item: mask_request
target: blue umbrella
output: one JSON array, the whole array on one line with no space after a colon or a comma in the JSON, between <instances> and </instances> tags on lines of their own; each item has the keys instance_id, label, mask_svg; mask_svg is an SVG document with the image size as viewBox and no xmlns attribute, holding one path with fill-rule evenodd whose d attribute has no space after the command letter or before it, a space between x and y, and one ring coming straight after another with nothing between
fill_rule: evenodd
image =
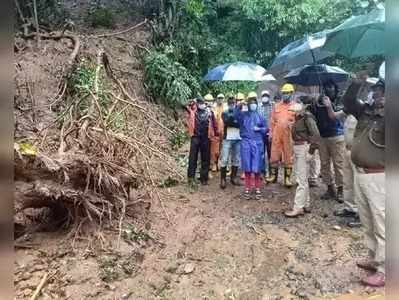
<instances>
[{"instance_id":1,"label":"blue umbrella","mask_svg":"<svg viewBox=\"0 0 399 300\"><path fill-rule=\"evenodd\" d=\"M256 64L247 63L243 62L234 62L236 63L231 63L220 65L208 71L203 80L208 81L262 81L263 77L267 70Z\"/></svg>"},{"instance_id":2,"label":"blue umbrella","mask_svg":"<svg viewBox=\"0 0 399 300\"><path fill-rule=\"evenodd\" d=\"M302 67L297 68L291 71L284 77L288 82L304 86L309 86L322 85L327 82L331 81L337 84L346 81L348 78L349 74L341 68L324 64L320 64L316 65L306 65Z\"/></svg>"},{"instance_id":3,"label":"blue umbrella","mask_svg":"<svg viewBox=\"0 0 399 300\"><path fill-rule=\"evenodd\" d=\"M272 63L269 68L269 73L279 77L284 74L295 68L308 64L314 64L323 59L333 55L333 53L322 49L326 41L326 36L329 31L325 31L319 32L314 34L308 35L303 38L290 43L283 48L279 53Z\"/></svg>"}]
</instances>

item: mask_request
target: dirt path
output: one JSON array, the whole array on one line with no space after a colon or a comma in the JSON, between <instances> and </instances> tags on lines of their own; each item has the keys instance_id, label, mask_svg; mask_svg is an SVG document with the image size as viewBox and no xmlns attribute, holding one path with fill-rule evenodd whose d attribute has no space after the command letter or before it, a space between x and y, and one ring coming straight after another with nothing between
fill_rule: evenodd
<instances>
[{"instance_id":1,"label":"dirt path","mask_svg":"<svg viewBox=\"0 0 399 300\"><path fill-rule=\"evenodd\" d=\"M28 299L45 272L57 272L43 289L43 299L140 299L144 300L161 299L249 299L335 299L338 294L354 293L368 296L384 292L365 289L358 284L359 279L366 274L355 267L355 259L367 253L361 237L361 229L346 230L332 214L336 203L315 201L313 212L300 219L294 220L284 218L282 212L292 200L294 190L288 190L278 185L264 187L262 201L248 201L240 198L240 189L229 186L223 193L217 186L217 179L212 179L210 186L202 187L195 193L191 193L183 186L162 190L162 197L172 224L169 224L159 203L152 203L148 218L151 222L140 228L126 225L119 249L117 245L118 232L110 230L105 231L103 249L93 246L87 241L79 241L72 247L70 238L61 240L60 235L41 234L32 236L32 243L41 242L40 248L17 250L16 269L16 281L17 299ZM315 189L313 193L318 194L321 190Z\"/></svg>"}]
</instances>

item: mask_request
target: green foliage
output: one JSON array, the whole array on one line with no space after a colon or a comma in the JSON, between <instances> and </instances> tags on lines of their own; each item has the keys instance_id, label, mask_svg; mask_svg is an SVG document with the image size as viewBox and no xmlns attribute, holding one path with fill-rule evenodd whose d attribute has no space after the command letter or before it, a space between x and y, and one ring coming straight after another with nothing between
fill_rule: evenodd
<instances>
[{"instance_id":1,"label":"green foliage","mask_svg":"<svg viewBox=\"0 0 399 300\"><path fill-rule=\"evenodd\" d=\"M250 82L242 81L244 82L224 81L219 81L221 82L204 83L202 87L204 94L206 93L210 93L213 95L215 95L219 93L223 93L227 98L230 95L235 95L239 92L246 94L247 94L251 91L256 91L257 85L258 84L254 82Z\"/></svg>"},{"instance_id":2,"label":"green foliage","mask_svg":"<svg viewBox=\"0 0 399 300\"><path fill-rule=\"evenodd\" d=\"M91 92L94 92L95 88L94 86L95 82L96 72L95 67L92 63L88 61L83 59L78 65L74 71L70 76L68 84L71 94L76 98L80 99L79 104L79 110L82 115L86 114L89 107ZM100 106L104 111L102 112L106 113L106 107L109 102L109 97L105 93L105 84L104 79L101 72L100 72L98 80L98 92L97 94Z\"/></svg>"},{"instance_id":3,"label":"green foliage","mask_svg":"<svg viewBox=\"0 0 399 300\"><path fill-rule=\"evenodd\" d=\"M87 16L87 20L86 20L91 26L95 28L99 27L110 28L114 28L115 26L115 13L111 8L105 7L96 7L90 11L89 12Z\"/></svg>"},{"instance_id":4,"label":"green foliage","mask_svg":"<svg viewBox=\"0 0 399 300\"><path fill-rule=\"evenodd\" d=\"M162 181L160 185L161 188L167 188L177 186L179 182L175 179L170 177L168 177Z\"/></svg>"},{"instance_id":5,"label":"green foliage","mask_svg":"<svg viewBox=\"0 0 399 300\"><path fill-rule=\"evenodd\" d=\"M189 138L187 131L181 130L179 131L178 131L174 134L171 136L169 140L171 144L173 149L176 150L178 149L186 143L184 142L187 142Z\"/></svg>"},{"instance_id":6,"label":"green foliage","mask_svg":"<svg viewBox=\"0 0 399 300\"><path fill-rule=\"evenodd\" d=\"M200 88L198 80L193 76L190 73L187 68L173 58L162 52L153 49L144 59L145 66L146 82L147 87L152 96L166 105L173 108L180 105L185 105L189 99L196 96Z\"/></svg>"},{"instance_id":7,"label":"green foliage","mask_svg":"<svg viewBox=\"0 0 399 300\"><path fill-rule=\"evenodd\" d=\"M333 28L353 14L364 14L384 2L380 0L231 0L187 0L173 1L164 1L161 7L158 20L162 25L152 32L159 37L153 39L159 56L165 61L158 60L156 65L163 65L162 69L172 69L172 73L176 73L171 66L175 64L185 69L184 76L196 82L201 83L200 90L195 83L196 88L189 84L176 86L180 88L171 93L174 98L179 94L188 95L187 85L191 87L192 97L198 90L203 94L210 92L214 94L221 92L225 94L241 92L246 93L256 88L256 84L247 82L241 83L222 82L218 83L204 83L201 79L209 69L219 64L239 61L254 62L267 68L281 49L288 43L300 38L306 34ZM362 68L364 64L369 64L374 73L381 61L382 57L372 57L353 60L340 57L332 57L324 62L340 66L348 71L356 71ZM154 74L162 68L155 68L155 73L146 78L154 80L149 86L152 95L173 106L180 101L166 99L165 85L162 83L173 81L165 75Z\"/></svg>"},{"instance_id":8,"label":"green foliage","mask_svg":"<svg viewBox=\"0 0 399 300\"><path fill-rule=\"evenodd\" d=\"M37 6L38 21L40 25L49 27L50 29L54 29L62 26L69 17L70 16L68 12L63 5L61 1L53 0L36 0ZM34 19L34 14L33 1L19 1L20 8L25 18L29 18ZM17 17L17 24L21 24L21 21L19 17Z\"/></svg>"}]
</instances>

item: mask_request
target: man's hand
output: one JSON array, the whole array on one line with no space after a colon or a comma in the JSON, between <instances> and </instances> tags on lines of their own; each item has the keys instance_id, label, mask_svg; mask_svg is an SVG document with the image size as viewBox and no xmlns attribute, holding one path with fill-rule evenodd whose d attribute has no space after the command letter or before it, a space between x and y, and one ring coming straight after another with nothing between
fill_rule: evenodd
<instances>
[{"instance_id":1,"label":"man's hand","mask_svg":"<svg viewBox=\"0 0 399 300\"><path fill-rule=\"evenodd\" d=\"M259 131L262 129L260 127L256 126L254 126L253 130L255 131Z\"/></svg>"},{"instance_id":2,"label":"man's hand","mask_svg":"<svg viewBox=\"0 0 399 300\"><path fill-rule=\"evenodd\" d=\"M327 108L331 108L332 106L332 104L330 98L328 96L324 96L323 99L323 103Z\"/></svg>"}]
</instances>

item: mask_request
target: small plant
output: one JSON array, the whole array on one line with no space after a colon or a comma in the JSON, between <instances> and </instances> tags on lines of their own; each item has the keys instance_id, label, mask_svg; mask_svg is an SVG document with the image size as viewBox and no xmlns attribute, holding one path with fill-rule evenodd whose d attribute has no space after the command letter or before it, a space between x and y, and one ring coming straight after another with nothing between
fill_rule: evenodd
<instances>
[{"instance_id":1,"label":"small plant","mask_svg":"<svg viewBox=\"0 0 399 300\"><path fill-rule=\"evenodd\" d=\"M189 137L187 131L179 130L181 131L178 131L169 138L169 140L171 144L173 149L176 150L183 146L186 141L188 141Z\"/></svg>"},{"instance_id":2,"label":"small plant","mask_svg":"<svg viewBox=\"0 0 399 300\"><path fill-rule=\"evenodd\" d=\"M171 178L170 176L168 177L161 182L160 187L165 188L173 187L178 185L179 181L173 178Z\"/></svg>"},{"instance_id":3,"label":"small plant","mask_svg":"<svg viewBox=\"0 0 399 300\"><path fill-rule=\"evenodd\" d=\"M93 96L90 94L94 91L95 87L94 88L96 73L95 66L86 60L82 60L70 77L69 80L70 92L79 99L83 99L79 103L79 111L83 113L87 112L88 107L90 102L88 98ZM98 94L97 94L100 106L100 107L104 109L104 114L106 111L106 107L109 102L109 97L104 93L105 85L103 77L101 71L98 80Z\"/></svg>"},{"instance_id":4,"label":"small plant","mask_svg":"<svg viewBox=\"0 0 399 300\"><path fill-rule=\"evenodd\" d=\"M109 28L114 28L115 26L115 14L113 10L109 8L105 7L97 7L90 11L87 17L87 20L92 27L96 28L100 27Z\"/></svg>"}]
</instances>

